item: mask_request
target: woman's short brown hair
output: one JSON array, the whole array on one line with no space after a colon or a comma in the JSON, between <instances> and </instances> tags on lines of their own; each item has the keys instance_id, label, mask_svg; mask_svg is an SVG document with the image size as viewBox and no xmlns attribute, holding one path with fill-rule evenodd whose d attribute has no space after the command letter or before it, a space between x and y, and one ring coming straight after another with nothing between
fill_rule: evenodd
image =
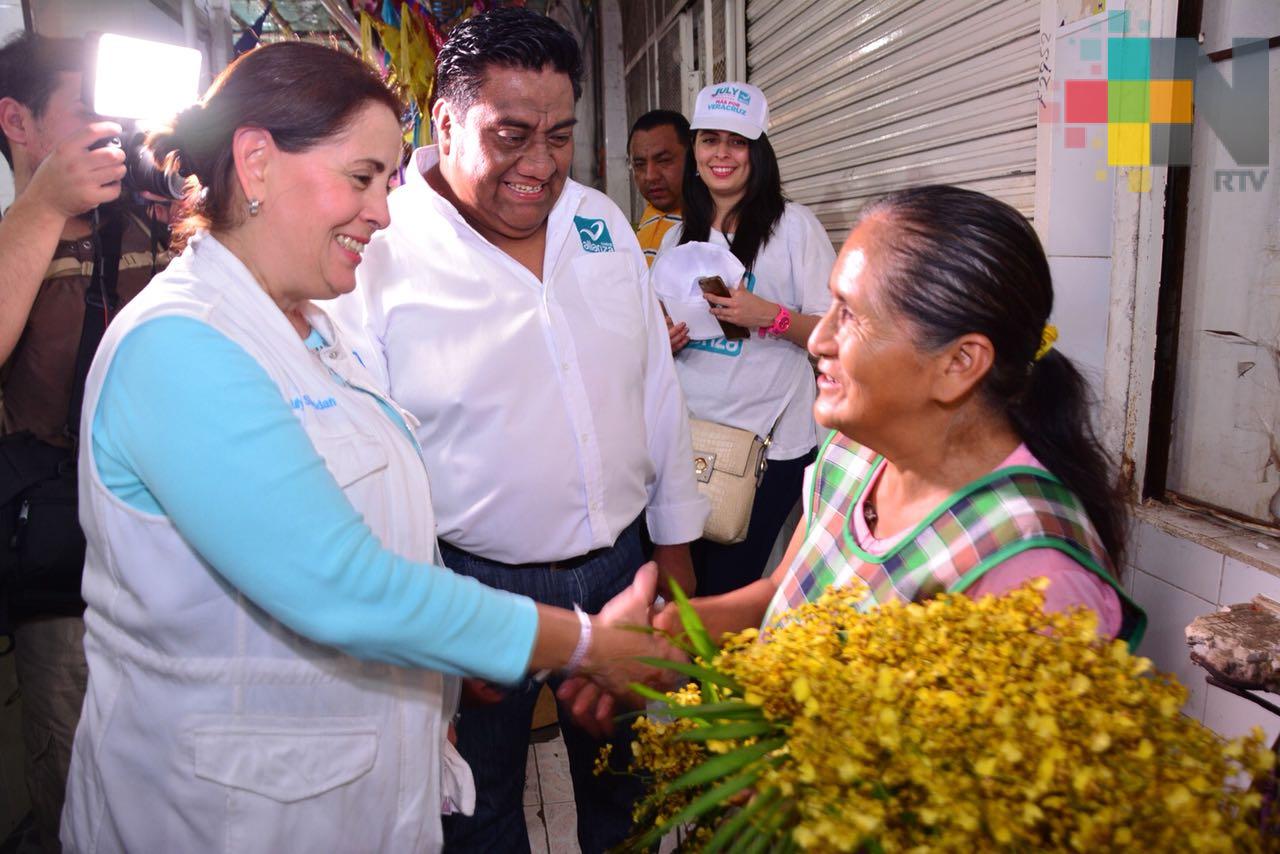
<instances>
[{"instance_id":1,"label":"woman's short brown hair","mask_svg":"<svg viewBox=\"0 0 1280 854\"><path fill-rule=\"evenodd\" d=\"M335 49L308 42L288 41L265 45L239 57L219 75L202 100L177 115L169 127L149 134L147 142L158 162L166 162L190 178L183 204L185 219L174 230L174 246L181 246L196 228L224 230L238 223L243 213L234 209L235 181L232 142L235 131L242 127L257 127L269 131L277 148L294 154L316 146L342 132L366 103L382 104L399 116L403 105L371 67L355 57Z\"/></svg>"}]
</instances>

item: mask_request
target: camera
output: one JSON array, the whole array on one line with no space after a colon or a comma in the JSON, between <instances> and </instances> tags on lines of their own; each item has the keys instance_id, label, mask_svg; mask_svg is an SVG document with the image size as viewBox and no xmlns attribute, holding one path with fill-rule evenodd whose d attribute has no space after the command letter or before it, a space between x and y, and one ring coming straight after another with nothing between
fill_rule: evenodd
<instances>
[{"instance_id":1,"label":"camera","mask_svg":"<svg viewBox=\"0 0 1280 854\"><path fill-rule=\"evenodd\" d=\"M114 145L124 149L126 172L123 184L125 190L134 193L145 193L176 200L183 196L184 179L175 171L156 161L144 144L146 134L140 121L166 119L197 100L201 54L195 49L107 33L87 36L91 73L84 74L85 100L97 114L119 120L125 130L121 137L100 140L91 147Z\"/></svg>"},{"instance_id":2,"label":"camera","mask_svg":"<svg viewBox=\"0 0 1280 854\"><path fill-rule=\"evenodd\" d=\"M104 138L90 146L91 150L109 145L121 148L125 155L126 173L122 183L124 192L139 194L146 193L176 201L183 197L185 180L176 170L166 168L165 164L157 162L152 153L145 145L146 132L133 127L126 127L123 137Z\"/></svg>"}]
</instances>

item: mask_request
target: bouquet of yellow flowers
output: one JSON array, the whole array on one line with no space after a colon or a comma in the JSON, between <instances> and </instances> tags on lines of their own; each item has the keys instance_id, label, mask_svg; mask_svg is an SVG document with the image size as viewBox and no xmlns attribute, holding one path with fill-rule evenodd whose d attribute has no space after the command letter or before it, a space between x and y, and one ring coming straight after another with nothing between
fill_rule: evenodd
<instances>
[{"instance_id":1,"label":"bouquet of yellow flowers","mask_svg":"<svg viewBox=\"0 0 1280 854\"><path fill-rule=\"evenodd\" d=\"M1040 589L1033 585L996 599L945 595L921 604L890 604L864 614L854 609L863 592L852 588L829 591L819 602L796 609L762 639L754 629L727 636L718 651L683 596L677 595L693 661L668 665L695 680L674 693L644 692L654 703L637 722L633 769L650 779L652 793L636 807L636 849L650 846L673 828L695 826L685 845L700 851L1116 851L1260 851L1266 841L1250 821L1261 799L1238 782L1244 774L1269 773L1275 760L1258 733L1228 742L1180 712L1187 691L1169 675L1152 672L1149 660L1132 655L1124 643L1099 640L1093 613L1044 614Z\"/></svg>"}]
</instances>

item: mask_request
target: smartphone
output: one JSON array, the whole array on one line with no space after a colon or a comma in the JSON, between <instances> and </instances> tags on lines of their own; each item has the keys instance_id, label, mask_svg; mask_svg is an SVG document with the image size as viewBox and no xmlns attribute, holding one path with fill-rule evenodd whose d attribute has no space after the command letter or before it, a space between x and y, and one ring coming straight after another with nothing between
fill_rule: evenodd
<instances>
[{"instance_id":1,"label":"smartphone","mask_svg":"<svg viewBox=\"0 0 1280 854\"><path fill-rule=\"evenodd\" d=\"M730 291L720 276L711 276L709 277L700 277L697 281L699 286L704 293L726 298L731 296ZM747 328L722 320L718 320L726 339L736 340L750 337L750 332Z\"/></svg>"}]
</instances>

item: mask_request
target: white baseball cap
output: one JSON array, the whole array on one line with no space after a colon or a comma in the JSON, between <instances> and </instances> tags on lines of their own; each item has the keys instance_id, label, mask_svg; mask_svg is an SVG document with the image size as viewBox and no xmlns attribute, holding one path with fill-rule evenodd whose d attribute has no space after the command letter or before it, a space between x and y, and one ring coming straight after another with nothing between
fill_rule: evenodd
<instances>
[{"instance_id":1,"label":"white baseball cap","mask_svg":"<svg viewBox=\"0 0 1280 854\"><path fill-rule=\"evenodd\" d=\"M704 87L698 94L690 126L692 130L704 129L730 131L752 140L757 139L768 130L769 117L767 102L763 92L757 87L746 83L729 81Z\"/></svg>"}]
</instances>

